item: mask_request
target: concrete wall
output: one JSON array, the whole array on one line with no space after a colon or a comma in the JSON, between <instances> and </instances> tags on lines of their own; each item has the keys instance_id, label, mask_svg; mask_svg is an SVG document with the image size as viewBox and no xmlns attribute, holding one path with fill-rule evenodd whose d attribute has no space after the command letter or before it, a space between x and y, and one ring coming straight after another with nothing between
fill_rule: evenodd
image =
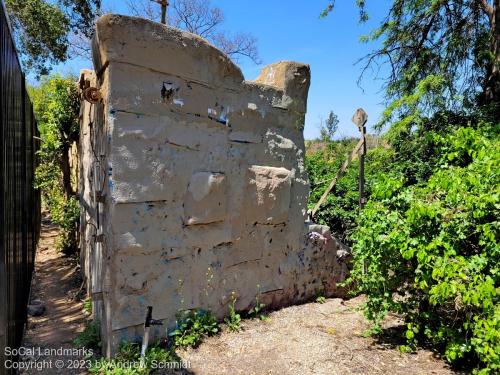
<instances>
[{"instance_id":1,"label":"concrete wall","mask_svg":"<svg viewBox=\"0 0 500 375\"><path fill-rule=\"evenodd\" d=\"M255 304L256 295L271 308L307 300L320 291L328 296L338 293L336 283L345 277L346 269L336 254L344 254L326 228L305 222L309 189L304 162L303 128L310 77L309 66L292 62L281 62L265 67L256 81L245 81L239 68L224 54L197 36L142 19L107 14L98 20L94 45L95 76L89 71L82 72L82 78L100 89L102 100L96 104L85 103L83 111L81 192L84 223L83 234L85 267L101 324L106 353L113 353L120 341L140 339L147 306L152 305L154 318L163 320L166 327L173 327L178 309L208 308L220 318L227 314L231 291L237 293L237 310L247 310ZM95 191L103 191L103 203L97 202ZM157 328L156 335L165 335L164 328Z\"/></svg>"}]
</instances>

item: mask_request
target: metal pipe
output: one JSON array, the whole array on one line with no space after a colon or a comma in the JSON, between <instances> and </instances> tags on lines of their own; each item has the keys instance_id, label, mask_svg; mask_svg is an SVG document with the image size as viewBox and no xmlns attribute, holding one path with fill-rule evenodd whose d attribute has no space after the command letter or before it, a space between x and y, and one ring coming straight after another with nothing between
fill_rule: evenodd
<instances>
[{"instance_id":1,"label":"metal pipe","mask_svg":"<svg viewBox=\"0 0 500 375\"><path fill-rule=\"evenodd\" d=\"M152 306L148 306L147 308L147 312L144 325L144 332L141 349L141 368L145 368L145 357L148 346L149 340L149 336L150 326L155 325L162 325L164 324L160 320L156 320L152 318L152 312L153 308Z\"/></svg>"}]
</instances>

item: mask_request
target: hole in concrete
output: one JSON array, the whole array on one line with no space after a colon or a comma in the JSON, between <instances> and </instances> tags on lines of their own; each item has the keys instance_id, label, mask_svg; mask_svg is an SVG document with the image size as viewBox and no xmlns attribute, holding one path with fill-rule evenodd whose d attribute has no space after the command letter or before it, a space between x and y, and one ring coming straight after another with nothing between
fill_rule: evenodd
<instances>
[{"instance_id":1,"label":"hole in concrete","mask_svg":"<svg viewBox=\"0 0 500 375\"><path fill-rule=\"evenodd\" d=\"M162 100L166 103L166 102L170 101L175 91L174 84L170 82L163 82L161 91L160 92Z\"/></svg>"}]
</instances>

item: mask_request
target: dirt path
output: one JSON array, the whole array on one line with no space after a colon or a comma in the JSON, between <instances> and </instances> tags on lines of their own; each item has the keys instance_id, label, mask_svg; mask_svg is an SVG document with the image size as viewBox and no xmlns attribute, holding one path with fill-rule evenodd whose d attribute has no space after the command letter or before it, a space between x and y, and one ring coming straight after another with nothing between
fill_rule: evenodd
<instances>
[{"instance_id":1,"label":"dirt path","mask_svg":"<svg viewBox=\"0 0 500 375\"><path fill-rule=\"evenodd\" d=\"M38 347L42 350L46 349L73 348L72 341L85 327L85 323L88 318L83 309L83 302L72 297L79 291L81 284L81 279L76 258L68 258L55 249L55 241L58 234L58 228L50 223L46 218L42 222L41 236L35 262L35 270L32 284L31 301L38 300L42 301L46 309L43 315L36 317L29 317L23 347ZM27 355L24 360L29 361L57 360L61 359L66 361L78 359L82 356L40 355ZM26 374L51 374L60 373L64 374L79 373L79 371L59 370L55 368L50 369L46 368L42 372L34 369L22 372Z\"/></svg>"},{"instance_id":2,"label":"dirt path","mask_svg":"<svg viewBox=\"0 0 500 375\"><path fill-rule=\"evenodd\" d=\"M272 313L268 321L251 320L243 322L243 331L236 333L225 332L219 336L208 339L196 350L191 349L179 353L182 359L191 363L191 371L197 375L212 374L238 374L253 375L274 374L278 375L295 374L339 375L354 374L428 375L432 374L443 375L456 373L449 369L443 360L438 358L430 351L420 350L415 354L401 354L398 349L398 343L393 341L395 336L388 337L385 343L366 338L362 335L368 326L363 316L354 309L361 301L360 297L345 302L340 299L330 299L324 304L312 303L288 308ZM387 320L386 328L396 327L402 323L393 317Z\"/></svg>"}]
</instances>

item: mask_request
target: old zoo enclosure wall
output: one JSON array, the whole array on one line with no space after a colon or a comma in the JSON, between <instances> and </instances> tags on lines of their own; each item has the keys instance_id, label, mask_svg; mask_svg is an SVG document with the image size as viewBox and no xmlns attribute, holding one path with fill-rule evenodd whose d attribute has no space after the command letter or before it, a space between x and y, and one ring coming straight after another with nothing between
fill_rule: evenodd
<instances>
[{"instance_id":1,"label":"old zoo enclosure wall","mask_svg":"<svg viewBox=\"0 0 500 375\"><path fill-rule=\"evenodd\" d=\"M98 88L95 98L82 102L80 187L82 206L82 261L93 301L95 318L100 320L105 354L113 354L121 341L141 340L147 306L152 305L154 318L163 320L165 326L156 328L154 336L165 336L165 328L174 326L176 313L181 309L208 308L220 318L227 314L231 293L237 293L237 310L251 309L257 296L271 308L304 301L320 292L329 296L342 293L336 283L346 278L347 268L340 256L346 252L325 227L307 222L308 179L304 165L303 128L310 77L309 66L293 62L281 62L264 67L256 81L245 81L239 68L225 55L198 36L143 19L108 14L98 19L94 41L94 71L81 71L81 89Z\"/></svg>"}]
</instances>

